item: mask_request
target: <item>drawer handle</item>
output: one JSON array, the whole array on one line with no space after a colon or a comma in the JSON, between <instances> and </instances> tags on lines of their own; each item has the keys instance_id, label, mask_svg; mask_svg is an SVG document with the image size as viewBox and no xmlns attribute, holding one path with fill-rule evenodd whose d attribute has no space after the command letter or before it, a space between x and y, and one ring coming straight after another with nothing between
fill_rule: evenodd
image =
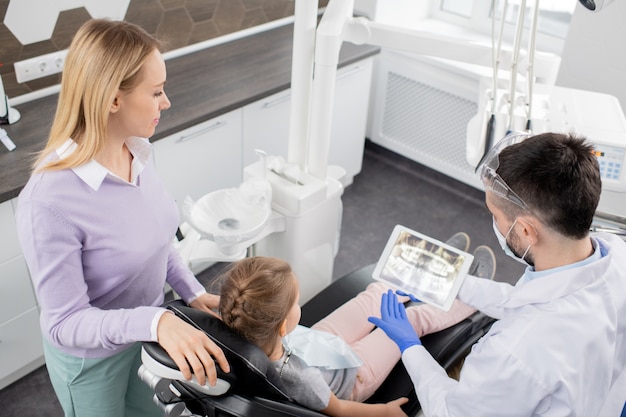
<instances>
[{"instance_id":1,"label":"drawer handle","mask_svg":"<svg viewBox=\"0 0 626 417\"><path fill-rule=\"evenodd\" d=\"M269 100L264 102L261 107L264 108L269 108L277 105L286 101L290 99L290 94L287 94L283 96L273 100Z\"/></svg>"},{"instance_id":2,"label":"drawer handle","mask_svg":"<svg viewBox=\"0 0 626 417\"><path fill-rule=\"evenodd\" d=\"M217 121L217 122L198 131L188 135L184 135L179 137L176 141L176 143L182 143L204 134L217 129L226 125L228 123L224 121Z\"/></svg>"}]
</instances>

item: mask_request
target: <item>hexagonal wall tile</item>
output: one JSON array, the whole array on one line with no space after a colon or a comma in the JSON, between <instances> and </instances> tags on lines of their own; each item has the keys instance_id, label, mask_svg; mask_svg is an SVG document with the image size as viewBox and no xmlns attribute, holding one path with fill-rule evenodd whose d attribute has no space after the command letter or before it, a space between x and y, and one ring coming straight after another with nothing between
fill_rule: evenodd
<instances>
[{"instance_id":1,"label":"hexagonal wall tile","mask_svg":"<svg viewBox=\"0 0 626 417\"><path fill-rule=\"evenodd\" d=\"M104 17L109 17L113 19L123 19L129 4L131 0L109 0L105 2L98 0L59 0L55 1L43 0L11 0L7 8L4 23L20 42L24 45L50 39L54 30L60 12L84 6L91 16L95 18ZM24 16L28 16L28 24L24 24Z\"/></svg>"}]
</instances>

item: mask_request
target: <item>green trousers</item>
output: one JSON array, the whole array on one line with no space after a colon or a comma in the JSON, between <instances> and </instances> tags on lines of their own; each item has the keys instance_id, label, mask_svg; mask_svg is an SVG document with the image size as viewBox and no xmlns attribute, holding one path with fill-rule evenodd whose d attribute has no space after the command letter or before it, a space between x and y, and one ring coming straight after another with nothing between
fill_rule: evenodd
<instances>
[{"instance_id":1,"label":"green trousers","mask_svg":"<svg viewBox=\"0 0 626 417\"><path fill-rule=\"evenodd\" d=\"M137 343L132 347L109 358L97 359L84 359L63 353L44 339L44 353L47 367L53 387L63 409L66 417L160 417L164 413L151 401L154 393L137 375L137 371L141 363L140 356L141 344Z\"/></svg>"}]
</instances>

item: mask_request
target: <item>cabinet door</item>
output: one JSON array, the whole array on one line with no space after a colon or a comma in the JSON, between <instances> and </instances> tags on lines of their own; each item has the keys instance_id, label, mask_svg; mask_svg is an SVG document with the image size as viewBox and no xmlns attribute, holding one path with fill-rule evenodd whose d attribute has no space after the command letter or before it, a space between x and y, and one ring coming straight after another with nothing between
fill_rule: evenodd
<instances>
[{"instance_id":1,"label":"cabinet door","mask_svg":"<svg viewBox=\"0 0 626 417\"><path fill-rule=\"evenodd\" d=\"M184 130L176 134L154 142L154 155L156 168L163 181L176 200L180 209L186 196L196 200L211 191L238 186L242 182L241 109L239 109Z\"/></svg>"},{"instance_id":2,"label":"cabinet door","mask_svg":"<svg viewBox=\"0 0 626 417\"><path fill-rule=\"evenodd\" d=\"M33 291L25 261L21 255L8 261L0 263L0 324L36 306L35 296Z\"/></svg>"},{"instance_id":3,"label":"cabinet door","mask_svg":"<svg viewBox=\"0 0 626 417\"><path fill-rule=\"evenodd\" d=\"M338 70L335 88L335 100L333 104L333 114L331 138L329 153L329 164L338 165L346 169L349 180L361 170L372 73L372 58L368 58ZM245 166L257 160L254 149L261 149L272 155L287 157L290 116L290 89L243 107L243 165Z\"/></svg>"},{"instance_id":4,"label":"cabinet door","mask_svg":"<svg viewBox=\"0 0 626 417\"><path fill-rule=\"evenodd\" d=\"M14 214L11 200L0 203L0 263L21 255L21 252L18 243L17 233Z\"/></svg>"},{"instance_id":5,"label":"cabinet door","mask_svg":"<svg viewBox=\"0 0 626 417\"><path fill-rule=\"evenodd\" d=\"M41 330L39 326L39 313L37 308L33 308L0 326L0 390L10 384L44 364Z\"/></svg>"},{"instance_id":6,"label":"cabinet door","mask_svg":"<svg viewBox=\"0 0 626 417\"><path fill-rule=\"evenodd\" d=\"M0 357L0 390L43 364L43 355L39 322L39 313L28 270L19 246L13 206L16 200L0 203Z\"/></svg>"},{"instance_id":7,"label":"cabinet door","mask_svg":"<svg viewBox=\"0 0 626 417\"><path fill-rule=\"evenodd\" d=\"M0 236L0 324L12 319L16 316L36 306L35 296L26 264L19 247L13 207L14 201L6 201L0 205L0 228L2 232Z\"/></svg>"},{"instance_id":8,"label":"cabinet door","mask_svg":"<svg viewBox=\"0 0 626 417\"><path fill-rule=\"evenodd\" d=\"M331 129L331 137L328 162L331 165L339 165L345 169L349 181L361 171L367 122L373 63L373 58L368 58L340 69L337 74L335 90L335 100L333 106L333 117Z\"/></svg>"},{"instance_id":9,"label":"cabinet door","mask_svg":"<svg viewBox=\"0 0 626 417\"><path fill-rule=\"evenodd\" d=\"M290 89L275 94L243 107L243 163L244 167L256 161L258 158L254 150L260 149L273 156L281 156L287 159L291 97Z\"/></svg>"}]
</instances>

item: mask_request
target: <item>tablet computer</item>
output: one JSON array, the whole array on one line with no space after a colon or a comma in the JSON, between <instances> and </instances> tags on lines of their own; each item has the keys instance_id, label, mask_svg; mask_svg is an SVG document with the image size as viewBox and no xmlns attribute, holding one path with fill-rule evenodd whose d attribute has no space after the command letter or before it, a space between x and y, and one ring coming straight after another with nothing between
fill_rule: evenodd
<instances>
[{"instance_id":1,"label":"tablet computer","mask_svg":"<svg viewBox=\"0 0 626 417\"><path fill-rule=\"evenodd\" d=\"M388 284L393 288L415 295L419 300L436 306L445 311L449 310L458 293L463 280L468 272L474 257L470 254L401 225L396 225L389 238L373 273L373 278Z\"/></svg>"}]
</instances>

